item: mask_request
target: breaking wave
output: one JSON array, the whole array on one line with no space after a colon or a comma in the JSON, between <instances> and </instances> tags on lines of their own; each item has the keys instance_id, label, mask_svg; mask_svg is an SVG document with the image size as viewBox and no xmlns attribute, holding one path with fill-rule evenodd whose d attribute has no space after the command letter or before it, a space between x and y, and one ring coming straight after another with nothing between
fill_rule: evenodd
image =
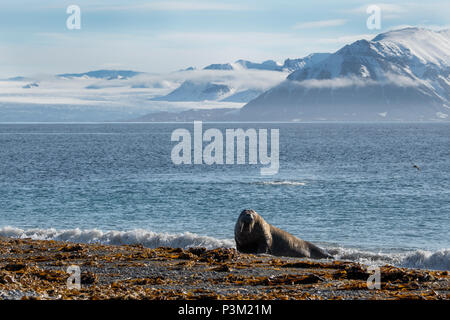
<instances>
[{"instance_id":1,"label":"breaking wave","mask_svg":"<svg viewBox=\"0 0 450 320\"><path fill-rule=\"evenodd\" d=\"M282 180L280 181L267 181L257 182L254 184L267 185L282 185L299 186L305 186L306 184L305 182L295 181Z\"/></svg>"},{"instance_id":2,"label":"breaking wave","mask_svg":"<svg viewBox=\"0 0 450 320\"><path fill-rule=\"evenodd\" d=\"M15 238L30 238L36 240L50 240L65 241L83 243L97 243L115 245L120 245L141 244L146 247L152 248L163 247L178 247L182 248L197 247L204 247L208 249L221 248L219 247L230 248L236 247L233 239L219 239L212 237L199 235L188 232L175 234L165 233L160 233L139 229L127 231L103 231L96 229L81 230L81 229L58 230L54 229L23 229L12 227L4 227L0 229L0 236ZM383 265L388 264L400 267L441 270L450 270L450 249L442 249L434 252L430 251L418 250L400 253L388 252L374 252L342 247L333 247L325 245L323 247L336 259L341 260L357 262L368 265Z\"/></svg>"},{"instance_id":3,"label":"breaking wave","mask_svg":"<svg viewBox=\"0 0 450 320\"><path fill-rule=\"evenodd\" d=\"M336 248L327 248L327 251L337 259L357 262L368 265L377 265L379 266L388 264L400 267L423 269L444 270L450 270L450 249L443 249L436 251L415 250L413 251L398 253L374 252L338 247Z\"/></svg>"},{"instance_id":4,"label":"breaking wave","mask_svg":"<svg viewBox=\"0 0 450 320\"><path fill-rule=\"evenodd\" d=\"M77 228L68 230L44 229L32 229L24 230L19 228L9 227L0 228L0 236L18 238L30 238L34 240L50 240L65 241L83 243L98 243L114 245L135 244L141 244L148 248L167 247L178 247L182 248L195 247L204 247L208 249L223 247L234 247L234 241L217 239L212 237L198 235L188 232L178 234L160 233L139 229L128 231L103 231L95 229L83 230Z\"/></svg>"}]
</instances>

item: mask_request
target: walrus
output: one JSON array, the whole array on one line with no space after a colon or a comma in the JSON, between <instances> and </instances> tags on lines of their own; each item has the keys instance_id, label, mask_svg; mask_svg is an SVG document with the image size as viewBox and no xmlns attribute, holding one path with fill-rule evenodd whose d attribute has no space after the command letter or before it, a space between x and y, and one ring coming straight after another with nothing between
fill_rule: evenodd
<instances>
[{"instance_id":1,"label":"walrus","mask_svg":"<svg viewBox=\"0 0 450 320\"><path fill-rule=\"evenodd\" d=\"M323 250L312 243L302 240L285 231L273 226L265 221L258 213L253 210L243 210L240 214L235 226L235 235L236 247L239 252L257 254L264 253L276 256L299 257L304 257L317 259L328 258L333 258Z\"/></svg>"}]
</instances>

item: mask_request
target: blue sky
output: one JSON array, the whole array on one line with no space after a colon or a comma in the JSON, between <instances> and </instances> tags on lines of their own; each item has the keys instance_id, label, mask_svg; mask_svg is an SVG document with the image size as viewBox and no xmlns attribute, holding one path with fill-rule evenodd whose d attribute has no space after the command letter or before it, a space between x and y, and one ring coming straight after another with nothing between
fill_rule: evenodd
<instances>
[{"instance_id":1,"label":"blue sky","mask_svg":"<svg viewBox=\"0 0 450 320\"><path fill-rule=\"evenodd\" d=\"M120 0L12 0L0 2L0 76L28 75L46 73L78 72L102 68L131 69L150 72L169 72L190 66L201 67L211 63L223 63L243 59L258 61L273 59L281 62L287 58L298 58L314 52L333 52L346 44L362 38L370 38L381 32L407 25L434 28L447 28L450 24L450 0L424 1L397 1L381 2L352 0L344 1L324 1L210 0L170 0L166 1ZM366 8L374 3L381 8L381 30L369 30L366 25L367 17ZM66 28L67 7L74 4L81 8L81 30L70 30Z\"/></svg>"}]
</instances>

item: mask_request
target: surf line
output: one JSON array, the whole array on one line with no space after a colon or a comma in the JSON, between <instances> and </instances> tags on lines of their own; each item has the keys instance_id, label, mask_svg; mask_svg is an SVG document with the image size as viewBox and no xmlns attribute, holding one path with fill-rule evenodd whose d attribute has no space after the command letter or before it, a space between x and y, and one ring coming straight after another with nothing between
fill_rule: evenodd
<instances>
[{"instance_id":1,"label":"surf line","mask_svg":"<svg viewBox=\"0 0 450 320\"><path fill-rule=\"evenodd\" d=\"M194 121L194 133L192 138L190 131L184 128L175 129L172 133L171 138L172 142L179 142L172 148L171 155L171 160L175 165L188 164L192 164L199 165L204 164L211 165L215 164L220 165L246 164L247 160L246 154L247 140L248 142L248 164L260 164L266 166L260 169L260 175L274 175L278 173L279 169L279 129L270 129L270 156L268 152L269 147L268 140L268 129L258 129L250 128L244 131L242 128L225 130L225 144L223 132L216 128L210 128L203 132L203 125L202 121ZM210 142L204 148L203 142ZM225 146L225 158L224 155L224 144Z\"/></svg>"}]
</instances>

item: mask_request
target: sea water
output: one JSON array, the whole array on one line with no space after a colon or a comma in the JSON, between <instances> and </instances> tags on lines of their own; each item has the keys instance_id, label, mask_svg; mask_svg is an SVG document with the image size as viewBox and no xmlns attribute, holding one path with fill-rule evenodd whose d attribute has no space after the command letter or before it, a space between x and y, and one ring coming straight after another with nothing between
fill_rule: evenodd
<instances>
[{"instance_id":1,"label":"sea water","mask_svg":"<svg viewBox=\"0 0 450 320\"><path fill-rule=\"evenodd\" d=\"M268 222L299 237L324 247L337 258L376 264L390 263L399 266L450 270L450 124L442 123L203 123L204 129L215 128L223 131L236 128L279 129L279 172L271 177L260 175L261 165L238 164L226 165L175 165L171 160L171 151L176 143L171 141L171 133L180 127L193 131L193 123L92 123L88 124L0 124L0 236L22 237L116 244L142 243L148 247L167 246L187 247L202 246L209 248L234 246L234 225L241 209L254 209Z\"/></svg>"}]
</instances>

